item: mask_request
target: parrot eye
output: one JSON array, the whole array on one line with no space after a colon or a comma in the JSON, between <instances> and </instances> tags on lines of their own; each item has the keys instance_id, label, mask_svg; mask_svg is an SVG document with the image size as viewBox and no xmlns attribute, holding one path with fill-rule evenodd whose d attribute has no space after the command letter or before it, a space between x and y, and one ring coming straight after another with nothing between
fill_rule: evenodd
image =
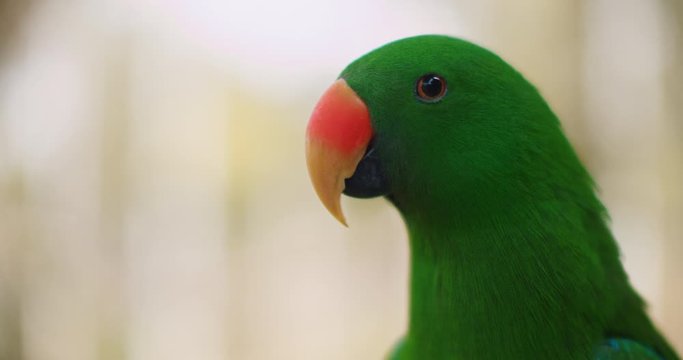
<instances>
[{"instance_id":1,"label":"parrot eye","mask_svg":"<svg viewBox=\"0 0 683 360\"><path fill-rule=\"evenodd\" d=\"M432 73L421 76L416 83L416 92L418 97L420 101L431 103L439 101L445 95L447 88L445 79L438 75Z\"/></svg>"}]
</instances>

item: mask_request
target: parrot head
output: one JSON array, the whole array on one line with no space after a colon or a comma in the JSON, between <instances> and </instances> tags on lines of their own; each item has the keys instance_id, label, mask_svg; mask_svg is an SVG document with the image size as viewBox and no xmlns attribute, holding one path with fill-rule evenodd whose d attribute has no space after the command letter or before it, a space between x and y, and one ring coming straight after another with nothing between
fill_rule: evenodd
<instances>
[{"instance_id":1,"label":"parrot head","mask_svg":"<svg viewBox=\"0 0 683 360\"><path fill-rule=\"evenodd\" d=\"M557 119L533 86L508 64L492 52L468 42L446 36L426 35L399 40L374 50L351 63L320 99L309 121L306 138L306 154L308 169L314 188L325 207L342 223L346 225L340 204L341 194L361 198L385 196L396 205L404 216L439 213L456 207L465 212L493 211L509 202L523 201L532 196L543 196L543 183L552 178L554 183L546 189L555 192L566 182L568 192L578 177L590 181L563 134ZM534 184L533 192L527 184Z\"/></svg>"}]
</instances>

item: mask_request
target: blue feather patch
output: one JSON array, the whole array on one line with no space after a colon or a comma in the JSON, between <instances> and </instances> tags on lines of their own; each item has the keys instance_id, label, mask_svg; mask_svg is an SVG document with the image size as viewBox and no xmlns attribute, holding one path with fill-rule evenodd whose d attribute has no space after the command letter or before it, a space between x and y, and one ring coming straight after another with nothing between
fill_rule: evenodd
<instances>
[{"instance_id":1,"label":"blue feather patch","mask_svg":"<svg viewBox=\"0 0 683 360\"><path fill-rule=\"evenodd\" d=\"M611 338L600 344L596 350L594 359L597 360L665 360L651 349L635 341L627 339Z\"/></svg>"}]
</instances>

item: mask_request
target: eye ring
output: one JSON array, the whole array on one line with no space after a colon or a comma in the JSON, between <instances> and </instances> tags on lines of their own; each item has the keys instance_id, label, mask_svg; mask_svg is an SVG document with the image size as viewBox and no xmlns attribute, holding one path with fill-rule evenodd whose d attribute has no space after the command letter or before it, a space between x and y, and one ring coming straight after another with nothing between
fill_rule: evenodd
<instances>
[{"instance_id":1,"label":"eye ring","mask_svg":"<svg viewBox=\"0 0 683 360\"><path fill-rule=\"evenodd\" d=\"M424 102L431 103L437 102L443 98L447 91L447 84L445 78L435 73L428 73L419 78L416 83L416 94L419 100Z\"/></svg>"}]
</instances>

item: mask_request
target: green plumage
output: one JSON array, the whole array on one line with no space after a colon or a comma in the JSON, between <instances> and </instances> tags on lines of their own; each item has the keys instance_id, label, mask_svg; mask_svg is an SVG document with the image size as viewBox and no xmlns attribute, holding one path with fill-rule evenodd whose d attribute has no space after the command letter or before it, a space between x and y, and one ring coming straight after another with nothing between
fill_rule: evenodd
<instances>
[{"instance_id":1,"label":"green plumage","mask_svg":"<svg viewBox=\"0 0 683 360\"><path fill-rule=\"evenodd\" d=\"M619 259L619 251L605 221L605 210L595 194L594 183L569 144L555 115L534 87L497 55L468 42L443 36L421 36L393 42L356 60L340 74L368 106L375 134L375 148L383 162L391 190L388 197L401 214L409 230L411 257L409 330L393 358L402 359L591 359L597 356L600 343L611 337L630 339L652 349L666 359L679 359L645 314L643 302L630 285ZM435 104L417 100L415 80L428 73L437 73L447 80L447 94Z\"/></svg>"}]
</instances>

